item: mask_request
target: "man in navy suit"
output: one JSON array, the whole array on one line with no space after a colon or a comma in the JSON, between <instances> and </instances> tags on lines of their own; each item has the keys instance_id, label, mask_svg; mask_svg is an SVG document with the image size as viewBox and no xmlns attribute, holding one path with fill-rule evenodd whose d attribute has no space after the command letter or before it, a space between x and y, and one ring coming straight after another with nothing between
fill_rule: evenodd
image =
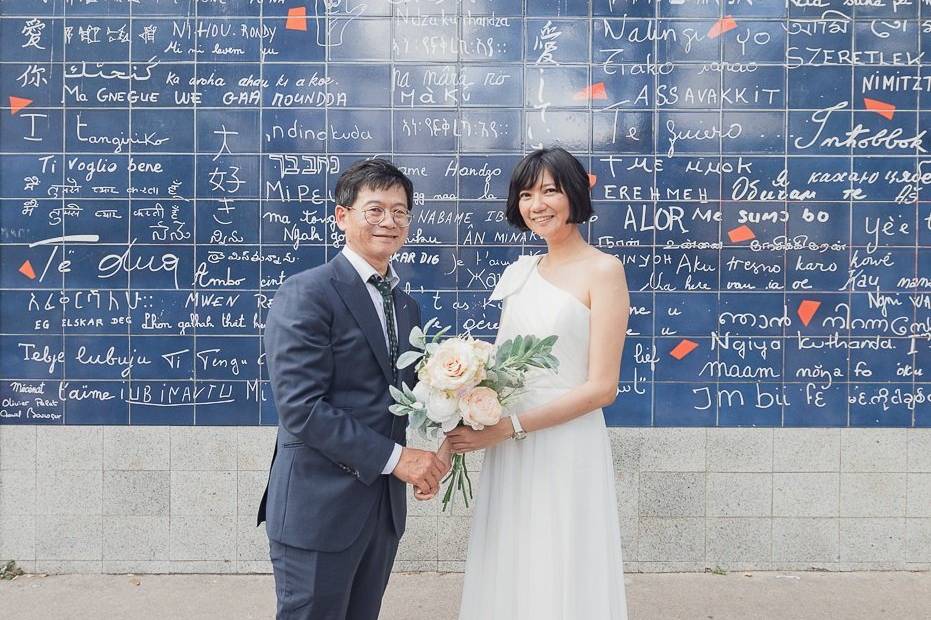
<instances>
[{"instance_id":1,"label":"man in navy suit","mask_svg":"<svg viewBox=\"0 0 931 620\"><path fill-rule=\"evenodd\" d=\"M406 483L413 484L417 499L432 498L449 466L432 452L405 447L407 418L390 414L389 384L416 383L412 366L398 372L394 362L409 347L408 336L413 326L420 324L420 309L415 300L401 290L389 259L405 243L412 210L412 183L402 172L384 159L358 161L343 173L335 187L335 223L346 235L345 247L332 261L289 277L277 291L267 317L264 340L267 364L280 424L267 487L259 509L258 524L265 520L276 587L278 619L313 620L376 620L406 519Z\"/></svg>"}]
</instances>

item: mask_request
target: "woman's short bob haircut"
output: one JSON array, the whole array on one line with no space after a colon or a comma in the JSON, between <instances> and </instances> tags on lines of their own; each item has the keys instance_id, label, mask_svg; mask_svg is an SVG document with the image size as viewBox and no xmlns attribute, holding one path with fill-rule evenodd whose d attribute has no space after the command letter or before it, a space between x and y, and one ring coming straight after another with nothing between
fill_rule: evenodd
<instances>
[{"instance_id":1,"label":"woman's short bob haircut","mask_svg":"<svg viewBox=\"0 0 931 620\"><path fill-rule=\"evenodd\" d=\"M567 196L570 207L569 223L580 224L588 221L593 214L591 200L588 174L580 162L560 146L535 150L524 157L516 166L511 176L508 196L506 204L505 217L512 226L524 231L529 230L520 212L519 205L520 193L535 186L539 182L544 170L549 172L558 190Z\"/></svg>"}]
</instances>

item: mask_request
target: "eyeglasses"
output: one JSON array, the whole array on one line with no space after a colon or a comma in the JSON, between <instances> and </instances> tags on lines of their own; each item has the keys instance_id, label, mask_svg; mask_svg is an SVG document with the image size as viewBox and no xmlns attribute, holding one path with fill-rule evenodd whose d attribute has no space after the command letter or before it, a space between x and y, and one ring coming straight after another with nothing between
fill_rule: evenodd
<instances>
[{"instance_id":1,"label":"eyeglasses","mask_svg":"<svg viewBox=\"0 0 931 620\"><path fill-rule=\"evenodd\" d=\"M385 220L388 210L381 207L371 207L362 210L363 215L366 222L371 225L376 225L380 224ZM394 222L399 226L403 228L409 226L412 219L412 215L409 211L401 209L391 210L391 215ZM354 207L344 207L348 209L354 209Z\"/></svg>"}]
</instances>

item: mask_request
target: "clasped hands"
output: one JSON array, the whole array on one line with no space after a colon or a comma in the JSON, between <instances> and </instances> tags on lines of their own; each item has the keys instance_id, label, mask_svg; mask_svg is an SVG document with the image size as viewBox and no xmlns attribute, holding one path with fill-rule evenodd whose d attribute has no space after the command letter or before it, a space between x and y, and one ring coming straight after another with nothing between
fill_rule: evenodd
<instances>
[{"instance_id":1,"label":"clasped hands","mask_svg":"<svg viewBox=\"0 0 931 620\"><path fill-rule=\"evenodd\" d=\"M514 429L509 419L504 419L497 424L486 427L482 430L475 430L467 426L460 426L447 433L445 439L436 453L425 450L404 447L398 465L393 473L400 479L414 486L414 495L417 500L425 501L433 498L439 490L440 483L449 471L453 454L461 454L490 447L513 436Z\"/></svg>"},{"instance_id":2,"label":"clasped hands","mask_svg":"<svg viewBox=\"0 0 931 620\"><path fill-rule=\"evenodd\" d=\"M442 480L448 472L451 466L451 453L443 445L436 453L426 450L404 447L403 446L400 459L393 473L398 478L414 487L414 495L418 500L425 501L435 496L439 489Z\"/></svg>"}]
</instances>

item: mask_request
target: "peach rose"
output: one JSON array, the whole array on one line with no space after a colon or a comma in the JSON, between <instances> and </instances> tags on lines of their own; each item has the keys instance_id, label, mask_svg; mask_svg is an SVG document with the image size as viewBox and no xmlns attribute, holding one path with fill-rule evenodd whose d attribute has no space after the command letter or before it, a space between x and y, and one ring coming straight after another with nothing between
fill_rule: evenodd
<instances>
[{"instance_id":1,"label":"peach rose","mask_svg":"<svg viewBox=\"0 0 931 620\"><path fill-rule=\"evenodd\" d=\"M476 430L481 430L486 426L497 424L502 414L502 408L499 402L497 393L492 389L485 387L475 387L460 399L459 406L463 421Z\"/></svg>"},{"instance_id":2,"label":"peach rose","mask_svg":"<svg viewBox=\"0 0 931 620\"><path fill-rule=\"evenodd\" d=\"M474 386L483 380L485 376L484 360L477 354L474 348L468 341L453 338L443 342L431 356L423 368L421 379L426 381L434 389L455 391Z\"/></svg>"}]
</instances>

